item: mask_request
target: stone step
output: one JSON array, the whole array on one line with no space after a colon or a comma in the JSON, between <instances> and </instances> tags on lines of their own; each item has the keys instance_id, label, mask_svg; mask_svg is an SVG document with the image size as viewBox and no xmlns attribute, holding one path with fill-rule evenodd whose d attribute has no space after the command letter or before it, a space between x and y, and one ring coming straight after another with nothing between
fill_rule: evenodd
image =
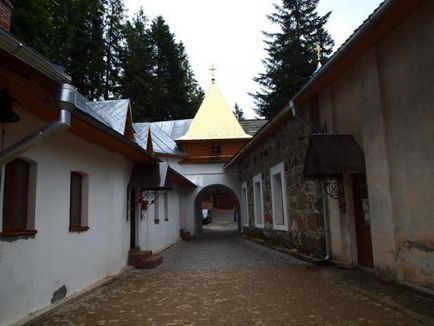
<instances>
[{"instance_id":1,"label":"stone step","mask_svg":"<svg viewBox=\"0 0 434 326\"><path fill-rule=\"evenodd\" d=\"M157 267L162 264L163 260L163 257L159 255L155 255L139 261L137 261L135 262L137 263L132 265L136 268L147 269L152 269Z\"/></svg>"},{"instance_id":2,"label":"stone step","mask_svg":"<svg viewBox=\"0 0 434 326\"><path fill-rule=\"evenodd\" d=\"M134 266L138 264L141 264L141 262L147 259L152 256L152 251L148 250L133 250L129 252L128 260L128 264Z\"/></svg>"}]
</instances>

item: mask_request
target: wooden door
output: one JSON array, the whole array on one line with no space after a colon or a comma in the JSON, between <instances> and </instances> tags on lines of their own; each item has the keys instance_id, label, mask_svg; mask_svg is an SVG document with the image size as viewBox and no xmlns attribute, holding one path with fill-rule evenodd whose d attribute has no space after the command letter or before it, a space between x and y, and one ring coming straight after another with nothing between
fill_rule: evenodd
<instances>
[{"instance_id":1,"label":"wooden door","mask_svg":"<svg viewBox=\"0 0 434 326\"><path fill-rule=\"evenodd\" d=\"M373 259L371 235L369 203L366 179L366 175L354 175L352 180L353 185L354 201L355 219L356 235L357 247L358 261L359 265L367 267L373 267Z\"/></svg>"}]
</instances>

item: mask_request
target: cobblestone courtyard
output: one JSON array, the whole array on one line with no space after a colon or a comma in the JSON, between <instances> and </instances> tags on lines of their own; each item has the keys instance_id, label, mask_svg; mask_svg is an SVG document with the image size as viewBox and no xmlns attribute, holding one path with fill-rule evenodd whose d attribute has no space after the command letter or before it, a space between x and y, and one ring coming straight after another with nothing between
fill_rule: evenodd
<instances>
[{"instance_id":1,"label":"cobblestone courtyard","mask_svg":"<svg viewBox=\"0 0 434 326\"><path fill-rule=\"evenodd\" d=\"M61 306L44 317L34 321L33 325L417 325L430 323L396 306L387 304L373 296L368 295L342 283L335 282L332 277L327 277L321 270L326 267L313 266L286 255L258 245L240 237L234 232L225 232L214 230L205 230L203 234L192 241L180 243L163 252L164 262L161 267L154 271L131 270L109 284L81 297L73 302Z\"/></svg>"}]
</instances>

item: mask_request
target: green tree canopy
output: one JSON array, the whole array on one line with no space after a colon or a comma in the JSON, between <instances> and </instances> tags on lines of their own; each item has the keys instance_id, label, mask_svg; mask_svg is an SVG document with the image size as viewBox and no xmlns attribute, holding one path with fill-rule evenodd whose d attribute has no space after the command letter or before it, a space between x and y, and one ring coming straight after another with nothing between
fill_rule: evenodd
<instances>
[{"instance_id":1,"label":"green tree canopy","mask_svg":"<svg viewBox=\"0 0 434 326\"><path fill-rule=\"evenodd\" d=\"M282 5L275 5L275 12L267 17L272 22L279 25L281 31L277 33L264 33L267 38L265 42L267 46L268 57L264 60L265 73L260 74L254 80L260 85L260 90L253 95L257 107L255 110L259 115L268 119L286 104L308 80L315 70L317 64L315 48L318 44L322 48L321 58L324 63L332 52L334 43L330 36L324 28L330 16L330 12L321 17L316 10L319 0L282 0Z\"/></svg>"},{"instance_id":2,"label":"green tree canopy","mask_svg":"<svg viewBox=\"0 0 434 326\"><path fill-rule=\"evenodd\" d=\"M72 78L72 82L82 94L91 100L107 99L123 97L131 99L135 121L151 121L173 119L192 118L202 101L203 93L195 80L183 43L178 41L161 15L150 23L141 9L132 20L126 21L123 0L16 0L14 13L12 19L12 32L29 45L55 63L64 67L66 71Z\"/></svg>"}]
</instances>

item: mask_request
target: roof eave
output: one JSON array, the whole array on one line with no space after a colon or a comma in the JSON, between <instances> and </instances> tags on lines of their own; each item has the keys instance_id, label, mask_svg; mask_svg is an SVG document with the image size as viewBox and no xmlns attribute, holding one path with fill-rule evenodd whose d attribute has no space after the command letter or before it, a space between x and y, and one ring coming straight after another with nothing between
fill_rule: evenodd
<instances>
[{"instance_id":1,"label":"roof eave","mask_svg":"<svg viewBox=\"0 0 434 326\"><path fill-rule=\"evenodd\" d=\"M52 63L28 46L24 44L16 38L10 33L7 32L0 28L0 47L6 52L32 67L51 79L61 83L71 83L71 77L56 65Z\"/></svg>"}]
</instances>

